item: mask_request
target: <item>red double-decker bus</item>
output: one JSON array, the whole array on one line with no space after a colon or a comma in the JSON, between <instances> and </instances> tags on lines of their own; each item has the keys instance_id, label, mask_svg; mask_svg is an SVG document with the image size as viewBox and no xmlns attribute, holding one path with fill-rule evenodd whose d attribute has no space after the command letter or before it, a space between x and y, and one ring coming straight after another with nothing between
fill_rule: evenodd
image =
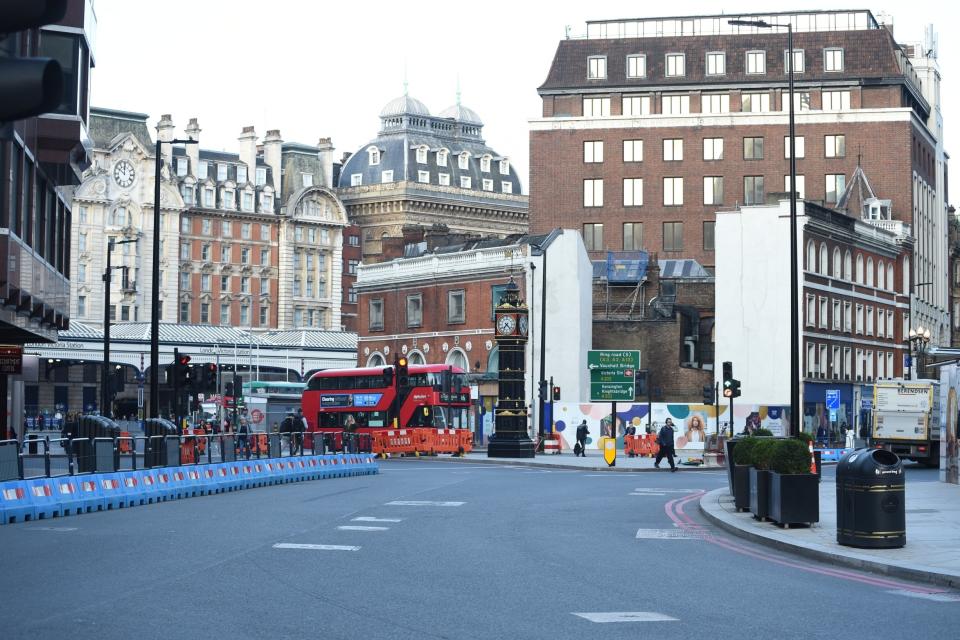
<instances>
[{"instance_id":1,"label":"red double-decker bus","mask_svg":"<svg viewBox=\"0 0 960 640\"><path fill-rule=\"evenodd\" d=\"M467 410L470 405L470 388L464 385L464 371L450 365L409 365L406 385L398 385L393 365L388 366L320 371L310 378L302 395L302 406L310 431L337 432L346 430L367 433L380 429L426 427L442 429L468 429Z\"/></svg>"}]
</instances>

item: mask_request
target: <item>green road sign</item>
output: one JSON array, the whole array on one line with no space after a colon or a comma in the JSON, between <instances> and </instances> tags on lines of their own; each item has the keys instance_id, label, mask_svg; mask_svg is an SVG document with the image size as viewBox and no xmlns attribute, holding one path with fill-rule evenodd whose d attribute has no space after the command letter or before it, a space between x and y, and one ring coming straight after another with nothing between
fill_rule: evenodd
<instances>
[{"instance_id":1,"label":"green road sign","mask_svg":"<svg viewBox=\"0 0 960 640\"><path fill-rule=\"evenodd\" d=\"M635 378L640 365L640 352L633 350L590 350L588 354L588 366L591 378L590 385L590 402L633 402L635 398Z\"/></svg>"}]
</instances>

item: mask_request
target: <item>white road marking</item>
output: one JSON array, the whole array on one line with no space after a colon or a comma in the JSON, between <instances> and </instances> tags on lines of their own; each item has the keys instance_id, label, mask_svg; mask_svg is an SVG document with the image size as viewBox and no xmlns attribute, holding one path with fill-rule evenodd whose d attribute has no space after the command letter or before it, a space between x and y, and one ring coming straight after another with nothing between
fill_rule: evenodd
<instances>
[{"instance_id":1,"label":"white road marking","mask_svg":"<svg viewBox=\"0 0 960 640\"><path fill-rule=\"evenodd\" d=\"M452 507L457 507L462 506L466 502L458 501L399 501L392 501L385 504L388 506L429 506Z\"/></svg>"},{"instance_id":2,"label":"white road marking","mask_svg":"<svg viewBox=\"0 0 960 640\"><path fill-rule=\"evenodd\" d=\"M636 539L680 540L699 539L703 537L704 533L699 531L675 529L644 529L642 528L637 530Z\"/></svg>"},{"instance_id":3,"label":"white road marking","mask_svg":"<svg viewBox=\"0 0 960 640\"><path fill-rule=\"evenodd\" d=\"M634 492L627 495L634 496L665 496L667 493L638 492Z\"/></svg>"},{"instance_id":4,"label":"white road marking","mask_svg":"<svg viewBox=\"0 0 960 640\"><path fill-rule=\"evenodd\" d=\"M960 602L960 593L953 592L933 593L928 593L916 592L905 590L891 590L887 592L892 594L940 602Z\"/></svg>"},{"instance_id":5,"label":"white road marking","mask_svg":"<svg viewBox=\"0 0 960 640\"><path fill-rule=\"evenodd\" d=\"M273 548L280 549L293 549L316 550L347 551L358 551L362 548L358 546L338 545L308 544L284 543L278 543L273 545Z\"/></svg>"},{"instance_id":6,"label":"white road marking","mask_svg":"<svg viewBox=\"0 0 960 640\"><path fill-rule=\"evenodd\" d=\"M69 532L78 530L78 527L52 527L46 526L44 527L31 527L32 530L37 530L59 532Z\"/></svg>"},{"instance_id":7,"label":"white road marking","mask_svg":"<svg viewBox=\"0 0 960 640\"><path fill-rule=\"evenodd\" d=\"M351 519L352 521L361 522L373 522L394 523L398 523L403 521L399 518L382 518L362 516Z\"/></svg>"},{"instance_id":8,"label":"white road marking","mask_svg":"<svg viewBox=\"0 0 960 640\"><path fill-rule=\"evenodd\" d=\"M658 492L662 494L665 493L677 493L686 494L693 493L699 490L689 489L682 489L660 488L649 488L642 487L634 489L634 491L639 492Z\"/></svg>"},{"instance_id":9,"label":"white road marking","mask_svg":"<svg viewBox=\"0 0 960 640\"><path fill-rule=\"evenodd\" d=\"M657 622L678 621L678 619L664 614L653 612L597 612L585 613L571 612L574 615L596 623L627 622Z\"/></svg>"},{"instance_id":10,"label":"white road marking","mask_svg":"<svg viewBox=\"0 0 960 640\"><path fill-rule=\"evenodd\" d=\"M389 527L373 526L342 525L344 526L337 526L338 530L353 531L384 531L389 530Z\"/></svg>"}]
</instances>

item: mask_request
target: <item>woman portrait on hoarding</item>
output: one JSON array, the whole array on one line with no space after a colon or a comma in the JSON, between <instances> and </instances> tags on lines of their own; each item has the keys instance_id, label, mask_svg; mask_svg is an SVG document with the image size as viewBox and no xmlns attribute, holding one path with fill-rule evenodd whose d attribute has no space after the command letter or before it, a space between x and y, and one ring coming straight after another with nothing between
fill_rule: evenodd
<instances>
[{"instance_id":1,"label":"woman portrait on hoarding","mask_svg":"<svg viewBox=\"0 0 960 640\"><path fill-rule=\"evenodd\" d=\"M706 438L704 420L699 414L694 414L688 419L685 435L688 442L705 442Z\"/></svg>"}]
</instances>

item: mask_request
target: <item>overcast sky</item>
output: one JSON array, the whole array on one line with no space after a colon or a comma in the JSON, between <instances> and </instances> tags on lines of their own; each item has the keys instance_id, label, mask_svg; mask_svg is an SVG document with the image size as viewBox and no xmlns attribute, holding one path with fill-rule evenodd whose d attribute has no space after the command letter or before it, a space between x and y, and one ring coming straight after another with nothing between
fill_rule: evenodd
<instances>
[{"instance_id":1,"label":"overcast sky","mask_svg":"<svg viewBox=\"0 0 960 640\"><path fill-rule=\"evenodd\" d=\"M171 113L179 134L190 117L199 118L202 147L235 152L241 127L253 124L261 138L267 129L279 129L284 140L315 144L320 137L332 137L337 159L345 152L355 152L378 133L380 108L402 93L405 73L411 96L423 101L434 115L455 103L458 77L464 105L476 111L485 123L484 136L492 148L511 159L528 191L528 120L541 114L536 88L544 81L557 46L569 24L573 36L584 34L586 20L765 11L772 3L742 0L723 5L707 1L679 1L667 11L655 3L595 0L590 2L560 0L548 3L490 0L481 3L368 1L361 4L273 0L95 0L99 25L92 88L92 105L148 113L152 128L161 113ZM957 10L944 8L945 2L912 1L881 7L852 3L848 6L892 15L899 42L922 41L926 23L933 23L940 37L939 62L944 79L942 93L947 152L956 155L960 119L952 119L957 103L957 46L947 35L947 27L957 19ZM783 11L823 8L828 3L797 0L777 7Z\"/></svg>"}]
</instances>

